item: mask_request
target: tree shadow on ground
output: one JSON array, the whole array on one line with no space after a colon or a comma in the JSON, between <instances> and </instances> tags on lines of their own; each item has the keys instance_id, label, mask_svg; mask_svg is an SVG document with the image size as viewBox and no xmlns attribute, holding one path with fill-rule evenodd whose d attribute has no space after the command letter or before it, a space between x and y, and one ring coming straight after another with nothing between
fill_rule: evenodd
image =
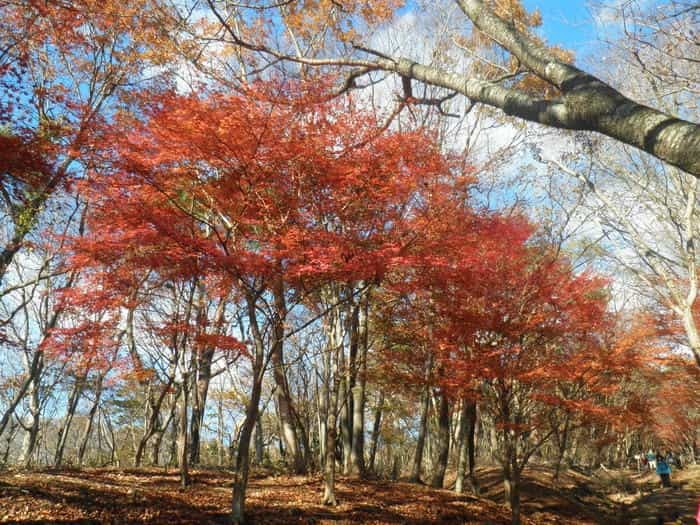
<instances>
[{"instance_id":1,"label":"tree shadow on ground","mask_svg":"<svg viewBox=\"0 0 700 525\"><path fill-rule=\"evenodd\" d=\"M676 487L670 488L658 489L651 493L642 497L627 508L625 512L625 523L632 525L657 525L675 523L695 525L695 515L698 504L698 494Z\"/></svg>"},{"instance_id":2,"label":"tree shadow on ground","mask_svg":"<svg viewBox=\"0 0 700 525\"><path fill-rule=\"evenodd\" d=\"M552 479L552 469L544 466L534 465L526 468L522 475L521 488L521 507L526 514L530 515L544 513L554 514L565 519L567 523L592 523L608 525L616 520L617 507L602 497L591 485L588 477L583 473L562 471L559 482L555 484ZM504 503L503 475L500 469L493 467L477 469L477 477L481 491L480 495L499 503Z\"/></svg>"},{"instance_id":3,"label":"tree shadow on ground","mask_svg":"<svg viewBox=\"0 0 700 525\"><path fill-rule=\"evenodd\" d=\"M17 504L17 499L26 500L25 505L19 505L19 516L26 512L27 520L17 516L9 521L0 521L21 524L39 523L86 524L108 523L113 524L145 523L164 524L226 523L227 513L215 502L208 503L197 501L197 505L190 504L187 494L163 490L152 492L132 483L118 484L111 481L106 483L90 475L88 483L76 474L45 476L46 481L39 483L22 483L0 487L0 503L5 497ZM47 515L47 519L34 519L35 514Z\"/></svg>"},{"instance_id":4,"label":"tree shadow on ground","mask_svg":"<svg viewBox=\"0 0 700 525\"><path fill-rule=\"evenodd\" d=\"M184 491L179 489L177 472L166 473L161 469L128 470L108 469L88 469L84 471L65 469L0 475L0 522L23 524L55 523L84 525L101 523L119 525L128 523L162 525L189 524L222 524L227 522L230 509L231 493L230 472L193 471L193 486ZM320 505L322 486L320 476L272 476L250 480L245 513L250 523L270 525L305 524L332 525L358 523L423 525L464 523L503 525L511 523L508 509L491 501L403 482L371 481L339 477L336 488L339 504L335 508ZM559 523L550 518L524 519L522 524Z\"/></svg>"},{"instance_id":5,"label":"tree shadow on ground","mask_svg":"<svg viewBox=\"0 0 700 525\"><path fill-rule=\"evenodd\" d=\"M336 487L337 507L326 507L319 504L321 482L319 478L304 484L303 489L308 493L302 505L292 501L278 504L274 507L257 504L257 497L271 488L268 484L260 485L253 483L251 487L251 501L248 512L252 522L280 525L287 523L320 524L372 523L417 525L444 524L487 523L497 525L510 523L510 515L506 508L468 495L460 495L444 490L435 490L420 485L400 482L365 481L346 478L339 479ZM282 492L296 489L300 487L281 480L272 490Z\"/></svg>"}]
</instances>

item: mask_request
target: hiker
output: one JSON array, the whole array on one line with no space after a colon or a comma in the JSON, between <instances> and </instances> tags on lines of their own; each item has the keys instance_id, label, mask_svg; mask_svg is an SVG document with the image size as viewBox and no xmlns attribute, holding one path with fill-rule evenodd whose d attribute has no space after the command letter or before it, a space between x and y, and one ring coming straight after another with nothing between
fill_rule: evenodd
<instances>
[{"instance_id":1,"label":"hiker","mask_svg":"<svg viewBox=\"0 0 700 525\"><path fill-rule=\"evenodd\" d=\"M656 456L652 450L650 449L647 453L646 457L648 466L650 471L652 471L656 469Z\"/></svg>"},{"instance_id":2,"label":"hiker","mask_svg":"<svg viewBox=\"0 0 700 525\"><path fill-rule=\"evenodd\" d=\"M656 472L660 477L662 487L671 487L670 477L671 469L664 456L659 453L658 452L655 459L656 467Z\"/></svg>"},{"instance_id":3,"label":"hiker","mask_svg":"<svg viewBox=\"0 0 700 525\"><path fill-rule=\"evenodd\" d=\"M672 451L668 451L667 456L667 461L669 465L669 466L673 466L679 469L682 469L682 465L680 455L675 455Z\"/></svg>"}]
</instances>

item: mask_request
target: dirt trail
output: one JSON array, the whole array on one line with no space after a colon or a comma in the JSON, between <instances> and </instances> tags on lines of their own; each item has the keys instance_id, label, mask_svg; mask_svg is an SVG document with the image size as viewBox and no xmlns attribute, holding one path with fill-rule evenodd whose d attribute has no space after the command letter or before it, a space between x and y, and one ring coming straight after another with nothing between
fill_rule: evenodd
<instances>
[{"instance_id":1,"label":"dirt trail","mask_svg":"<svg viewBox=\"0 0 700 525\"><path fill-rule=\"evenodd\" d=\"M698 497L688 492L675 489L663 489L643 497L630 507L626 512L630 525L657 525L658 523L671 524L695 525L695 512L697 508Z\"/></svg>"},{"instance_id":2,"label":"dirt trail","mask_svg":"<svg viewBox=\"0 0 700 525\"><path fill-rule=\"evenodd\" d=\"M654 525L661 524L696 525L695 517L700 501L700 466L691 466L691 467L672 473L672 488L659 488L657 477L652 475L647 476L641 481L640 486L643 490L641 497L632 502L624 509L625 523L632 525Z\"/></svg>"},{"instance_id":3,"label":"dirt trail","mask_svg":"<svg viewBox=\"0 0 700 525\"><path fill-rule=\"evenodd\" d=\"M533 466L526 469L523 475L522 498L522 509L537 520L538 513L543 512L555 515L564 523L612 525L696 525L695 517L700 499L700 465L694 465L672 473L673 488L660 488L658 476L654 473L617 469L601 469L591 472L569 470L562 473L558 485L553 487L551 467ZM479 477L482 483L482 495L498 502L503 502L503 495L500 471L496 467L478 469Z\"/></svg>"}]
</instances>

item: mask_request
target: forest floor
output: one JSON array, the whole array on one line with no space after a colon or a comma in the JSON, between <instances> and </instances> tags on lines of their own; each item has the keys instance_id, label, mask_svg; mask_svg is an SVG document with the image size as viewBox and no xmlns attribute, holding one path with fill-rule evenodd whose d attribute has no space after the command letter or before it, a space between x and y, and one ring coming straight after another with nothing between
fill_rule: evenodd
<instances>
[{"instance_id":1,"label":"forest floor","mask_svg":"<svg viewBox=\"0 0 700 525\"><path fill-rule=\"evenodd\" d=\"M643 473L634 475L630 478L637 492L631 498L627 496L625 511L625 523L632 525L655 525L659 523L696 525L695 517L700 503L700 466L693 466L680 470L675 470L672 474L672 488L660 488L658 477L652 473Z\"/></svg>"},{"instance_id":2,"label":"forest floor","mask_svg":"<svg viewBox=\"0 0 700 525\"><path fill-rule=\"evenodd\" d=\"M197 470L193 472L193 485L184 492L179 489L177 471L154 468L138 469L66 469L0 473L0 523L37 524L59 523L86 524L208 524L226 523L231 494L231 474L221 470ZM495 501L502 500L502 486L497 469L483 468L478 473L482 489L482 498L400 482L352 480L341 476L337 485L338 507L331 508L320 505L321 477L280 476L256 474L250 482L246 510L251 522L265 525L370 523L377 524L510 524L509 510ZM656 524L661 516L665 523L694 523L693 518L700 489L700 467L685 469L674 476L675 489L659 489L654 474L625 471L598 471L593 475L570 471L563 473L556 487L552 484L550 468L534 467L526 471L523 489L523 524Z\"/></svg>"}]
</instances>

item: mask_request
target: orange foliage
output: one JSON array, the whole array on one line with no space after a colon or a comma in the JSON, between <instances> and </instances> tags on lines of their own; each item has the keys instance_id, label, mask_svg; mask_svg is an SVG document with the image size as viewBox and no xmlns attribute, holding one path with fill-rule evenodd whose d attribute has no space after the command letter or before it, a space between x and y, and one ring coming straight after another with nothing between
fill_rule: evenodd
<instances>
[{"instance_id":1,"label":"orange foliage","mask_svg":"<svg viewBox=\"0 0 700 525\"><path fill-rule=\"evenodd\" d=\"M403 6L405 0L385 0L369 2L353 0L302 0L289 3L284 14L284 20L287 26L296 34L306 39L311 39L329 29L342 41L350 41L356 38L356 25L374 25L385 21L391 18L395 10Z\"/></svg>"},{"instance_id":2,"label":"orange foliage","mask_svg":"<svg viewBox=\"0 0 700 525\"><path fill-rule=\"evenodd\" d=\"M85 289L65 296L77 306L91 310L133 307L132 296L147 274L150 283L183 282L194 278L223 295L236 288L244 292L249 281L268 282L281 276L288 285L308 289L327 281L377 280L402 261L415 235L411 223L413 204L427 185L449 171L450 164L429 134L413 131L377 133L377 119L344 101L320 102L322 92L302 86L271 82L255 84L239 95L208 94L185 96L169 93L146 97L139 119L125 114L119 127L105 131L107 149L101 153L112 169L95 173L80 186L90 206L86 235L72 240L70 266L83 270ZM232 339L201 334L196 326L167 325L161 328L196 334L194 341L240 352L244 347Z\"/></svg>"}]
</instances>

